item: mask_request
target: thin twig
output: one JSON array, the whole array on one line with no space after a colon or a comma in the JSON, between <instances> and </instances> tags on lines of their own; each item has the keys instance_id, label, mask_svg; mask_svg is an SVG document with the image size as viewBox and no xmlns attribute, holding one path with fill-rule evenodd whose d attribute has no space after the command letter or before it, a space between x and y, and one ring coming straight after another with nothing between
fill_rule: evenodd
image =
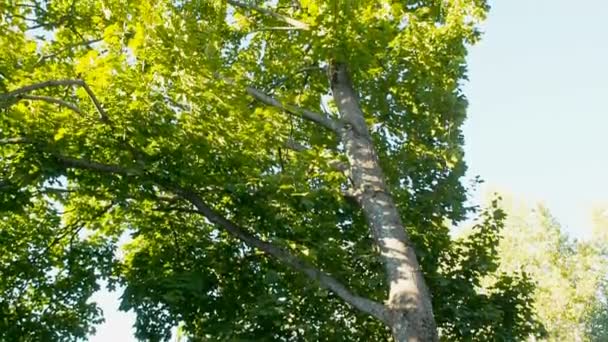
<instances>
[{"instance_id":1,"label":"thin twig","mask_svg":"<svg viewBox=\"0 0 608 342\"><path fill-rule=\"evenodd\" d=\"M79 43L70 44L53 53L41 56L38 60L34 66L38 66L39 65L47 59L53 58L54 57L61 53L74 48L77 47L85 45L90 47L90 45L98 42L103 41L103 38L96 38L98 39L94 39L78 42Z\"/></svg>"}]
</instances>

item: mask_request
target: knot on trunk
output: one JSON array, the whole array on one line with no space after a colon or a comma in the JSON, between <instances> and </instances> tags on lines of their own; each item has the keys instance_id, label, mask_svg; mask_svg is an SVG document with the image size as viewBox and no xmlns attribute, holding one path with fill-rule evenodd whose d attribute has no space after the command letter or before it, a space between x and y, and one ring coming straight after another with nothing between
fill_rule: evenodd
<instances>
[{"instance_id":1,"label":"knot on trunk","mask_svg":"<svg viewBox=\"0 0 608 342\"><path fill-rule=\"evenodd\" d=\"M389 300L387 304L390 310L396 314L401 314L406 315L408 312L416 310L420 308L422 304L419 299L417 295L412 293L406 292L400 292L402 293L393 294Z\"/></svg>"}]
</instances>

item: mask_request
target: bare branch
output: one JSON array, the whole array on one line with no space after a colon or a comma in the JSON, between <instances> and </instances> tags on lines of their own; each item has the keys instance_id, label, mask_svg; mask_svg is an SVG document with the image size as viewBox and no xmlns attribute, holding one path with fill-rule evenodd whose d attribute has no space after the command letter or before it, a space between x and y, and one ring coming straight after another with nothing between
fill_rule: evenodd
<instances>
[{"instance_id":1,"label":"bare branch","mask_svg":"<svg viewBox=\"0 0 608 342\"><path fill-rule=\"evenodd\" d=\"M0 98L4 98L13 97L22 94L28 93L32 91L44 88L58 86L82 86L83 82L82 80L72 79L67 79L63 80L51 80L30 85L22 87L4 94L0 94Z\"/></svg>"},{"instance_id":2,"label":"bare branch","mask_svg":"<svg viewBox=\"0 0 608 342\"><path fill-rule=\"evenodd\" d=\"M51 80L34 84L17 89L4 94L0 94L0 100L6 99L28 93L36 90L50 87L61 86L80 86L84 88L88 95L91 100L95 106L103 122L109 122L109 119L95 95L85 81L80 79L66 79L64 80Z\"/></svg>"},{"instance_id":3,"label":"bare branch","mask_svg":"<svg viewBox=\"0 0 608 342\"><path fill-rule=\"evenodd\" d=\"M264 27L260 28L247 32L247 34L254 34L259 32L270 31L289 31L300 30L300 29L296 27L286 26L281 26L279 27Z\"/></svg>"},{"instance_id":4,"label":"bare branch","mask_svg":"<svg viewBox=\"0 0 608 342\"><path fill-rule=\"evenodd\" d=\"M64 188L46 187L42 187L38 192L42 194L50 193L61 194L75 193L76 192L75 190L71 190Z\"/></svg>"},{"instance_id":5,"label":"bare branch","mask_svg":"<svg viewBox=\"0 0 608 342\"><path fill-rule=\"evenodd\" d=\"M283 110L294 115L299 116L310 121L317 123L337 133L340 132L341 124L327 116L328 115L321 114L295 106L282 103L276 99L252 87L247 87L246 89L247 93L261 102L266 104Z\"/></svg>"},{"instance_id":6,"label":"bare branch","mask_svg":"<svg viewBox=\"0 0 608 342\"><path fill-rule=\"evenodd\" d=\"M26 138L24 137L11 137L13 138L8 138L0 139L0 145L20 144L26 144L31 142Z\"/></svg>"},{"instance_id":7,"label":"bare branch","mask_svg":"<svg viewBox=\"0 0 608 342\"><path fill-rule=\"evenodd\" d=\"M273 17L276 19L291 25L297 29L306 30L310 29L309 25L305 23L284 15L275 12L268 9L253 5L254 4L244 3L239 1L233 0L227 0L227 4L228 3L233 6L256 11L265 15Z\"/></svg>"},{"instance_id":8,"label":"bare branch","mask_svg":"<svg viewBox=\"0 0 608 342\"><path fill-rule=\"evenodd\" d=\"M18 98L24 99L44 101L45 102L56 104L66 107L79 114L84 116L85 114L83 111L74 104L63 100L47 96L33 95L25 94L23 94L18 96Z\"/></svg>"},{"instance_id":9,"label":"bare branch","mask_svg":"<svg viewBox=\"0 0 608 342\"><path fill-rule=\"evenodd\" d=\"M29 22L38 23L38 19L34 17L35 18L30 18L23 15L17 14L11 14L6 16L14 21L14 18L16 18Z\"/></svg>"},{"instance_id":10,"label":"bare branch","mask_svg":"<svg viewBox=\"0 0 608 342\"><path fill-rule=\"evenodd\" d=\"M203 215L211 222L221 227L235 237L252 247L259 249L285 263L297 270L305 274L310 278L319 282L321 286L331 291L351 305L361 311L367 313L380 320L386 322L388 319L388 314L384 305L366 298L358 296L349 291L346 287L333 277L298 258L284 249L267 242L263 241L252 235L251 235L231 221L216 212L211 208L195 193L191 191L183 189L176 189L177 193L195 206L199 213Z\"/></svg>"},{"instance_id":11,"label":"bare branch","mask_svg":"<svg viewBox=\"0 0 608 342\"><path fill-rule=\"evenodd\" d=\"M285 148L286 146L287 148L297 152L302 152L308 150L309 148L290 138L284 144Z\"/></svg>"},{"instance_id":12,"label":"bare branch","mask_svg":"<svg viewBox=\"0 0 608 342\"><path fill-rule=\"evenodd\" d=\"M340 133L342 126L342 124L334 120L327 115L318 113L295 106L294 105L284 104L275 98L255 88L249 86L245 88L247 93L259 101L266 104L283 110L293 115L298 116L321 125L331 130L336 133ZM236 82L232 79L228 78L216 73L214 76L229 84L234 85Z\"/></svg>"},{"instance_id":13,"label":"bare branch","mask_svg":"<svg viewBox=\"0 0 608 342\"><path fill-rule=\"evenodd\" d=\"M118 165L104 164L92 161L87 160L68 157L62 155L54 154L55 158L59 161L61 165L67 168L83 169L105 173L118 174L127 176L140 175L144 172L140 170L130 168L126 168Z\"/></svg>"},{"instance_id":14,"label":"bare branch","mask_svg":"<svg viewBox=\"0 0 608 342\"><path fill-rule=\"evenodd\" d=\"M31 4L17 3L13 5L16 7L23 7L37 9L42 9L36 4Z\"/></svg>"}]
</instances>

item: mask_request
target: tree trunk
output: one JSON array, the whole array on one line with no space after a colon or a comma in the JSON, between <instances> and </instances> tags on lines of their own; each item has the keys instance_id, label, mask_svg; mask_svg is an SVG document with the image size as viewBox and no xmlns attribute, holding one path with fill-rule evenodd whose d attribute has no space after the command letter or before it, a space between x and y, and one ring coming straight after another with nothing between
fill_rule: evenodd
<instances>
[{"instance_id":1,"label":"tree trunk","mask_svg":"<svg viewBox=\"0 0 608 342\"><path fill-rule=\"evenodd\" d=\"M431 299L418 263L415 253L402 222L398 211L384 181L384 176L378 160L366 122L347 70L344 64L331 65L329 74L332 92L344 126L340 134L350 166L350 177L353 184L353 194L361 205L384 264L389 287L389 296L386 304L390 317L387 323L390 327L395 341L419 342L438 341L437 331L432 309Z\"/></svg>"}]
</instances>

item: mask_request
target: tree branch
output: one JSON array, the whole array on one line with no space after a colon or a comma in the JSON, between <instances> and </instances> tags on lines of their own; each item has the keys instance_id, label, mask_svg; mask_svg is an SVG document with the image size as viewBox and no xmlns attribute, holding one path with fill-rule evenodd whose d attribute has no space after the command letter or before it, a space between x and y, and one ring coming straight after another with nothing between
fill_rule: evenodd
<instances>
[{"instance_id":1,"label":"tree branch","mask_svg":"<svg viewBox=\"0 0 608 342\"><path fill-rule=\"evenodd\" d=\"M256 11L265 15L273 17L276 19L291 25L297 29L306 30L310 29L309 25L305 23L292 18L261 7L255 5L234 0L227 0L227 3L233 6Z\"/></svg>"},{"instance_id":2,"label":"tree branch","mask_svg":"<svg viewBox=\"0 0 608 342\"><path fill-rule=\"evenodd\" d=\"M26 144L31 142L26 138L24 137L13 137L11 138L6 138L0 139L0 145L20 144Z\"/></svg>"},{"instance_id":3,"label":"tree branch","mask_svg":"<svg viewBox=\"0 0 608 342\"><path fill-rule=\"evenodd\" d=\"M140 175L144 172L136 169L122 167L117 165L105 164L95 162L83 159L72 158L57 154L53 154L59 163L63 166L67 168L83 169L88 170L106 173L118 174L127 176Z\"/></svg>"},{"instance_id":4,"label":"tree branch","mask_svg":"<svg viewBox=\"0 0 608 342\"><path fill-rule=\"evenodd\" d=\"M88 95L91 100L95 106L100 116L100 119L104 122L110 122L108 117L97 98L91 89L85 81L80 79L65 79L63 80L51 80L34 84L27 86L22 87L4 94L0 94L0 100L7 99L31 92L36 90L50 87L61 86L79 86L84 88Z\"/></svg>"},{"instance_id":5,"label":"tree branch","mask_svg":"<svg viewBox=\"0 0 608 342\"><path fill-rule=\"evenodd\" d=\"M334 120L327 115L318 113L295 106L294 105L284 104L275 98L257 89L247 85L246 91L249 95L261 102L266 104L283 110L293 115L298 116L321 125L331 130L336 133L340 133L342 127L341 123ZM214 76L231 85L235 85L236 82L232 79L224 77L215 72Z\"/></svg>"},{"instance_id":6,"label":"tree branch","mask_svg":"<svg viewBox=\"0 0 608 342\"><path fill-rule=\"evenodd\" d=\"M284 26L279 27L263 27L247 32L248 35L254 34L259 32L278 31L291 31L298 30L300 29L295 27L289 26Z\"/></svg>"},{"instance_id":7,"label":"tree branch","mask_svg":"<svg viewBox=\"0 0 608 342\"><path fill-rule=\"evenodd\" d=\"M263 241L248 233L231 221L226 219L211 208L194 192L184 189L175 189L179 195L193 204L200 214L204 215L209 221L221 227L235 237L252 247L259 249L301 272L305 274L310 278L319 282L321 286L331 291L348 303L360 311L367 313L380 320L386 322L388 318L387 310L382 304L363 297L358 296L349 291L344 285L328 274L321 271L293 255L284 249L276 246L268 242Z\"/></svg>"},{"instance_id":8,"label":"tree branch","mask_svg":"<svg viewBox=\"0 0 608 342\"><path fill-rule=\"evenodd\" d=\"M308 150L309 148L290 138L284 144L285 148L286 146L287 148L297 152L302 152Z\"/></svg>"},{"instance_id":9,"label":"tree branch","mask_svg":"<svg viewBox=\"0 0 608 342\"><path fill-rule=\"evenodd\" d=\"M91 48L91 46L90 45L103 41L103 38L95 38L97 39L93 39L82 41L77 43L69 44L55 52L46 55L42 55L38 60L35 65L36 66L40 64L46 60L54 57L64 52L72 49L78 47L85 45Z\"/></svg>"},{"instance_id":10,"label":"tree branch","mask_svg":"<svg viewBox=\"0 0 608 342\"><path fill-rule=\"evenodd\" d=\"M82 80L72 79L66 79L64 80L51 80L38 83L22 87L9 92L4 94L0 94L0 98L4 98L13 97L22 94L28 93L32 91L44 88L58 86L75 86L73 85L81 86L83 82Z\"/></svg>"},{"instance_id":11,"label":"tree branch","mask_svg":"<svg viewBox=\"0 0 608 342\"><path fill-rule=\"evenodd\" d=\"M85 114L83 111L74 104L63 100L47 96L34 95L24 94L20 94L22 95L18 95L18 98L24 99L44 101L45 102L56 104L66 107L79 114L84 116Z\"/></svg>"},{"instance_id":12,"label":"tree branch","mask_svg":"<svg viewBox=\"0 0 608 342\"><path fill-rule=\"evenodd\" d=\"M321 114L294 106L282 103L276 99L252 87L247 87L246 90L248 94L263 103L283 110L289 113L319 124L337 133L341 130L341 124L327 116L323 114Z\"/></svg>"},{"instance_id":13,"label":"tree branch","mask_svg":"<svg viewBox=\"0 0 608 342\"><path fill-rule=\"evenodd\" d=\"M82 86L85 90L94 104L100 116L101 121L107 123L109 122L109 119L107 115L102 107L101 103L98 100L91 89L86 82L82 81Z\"/></svg>"},{"instance_id":14,"label":"tree branch","mask_svg":"<svg viewBox=\"0 0 608 342\"><path fill-rule=\"evenodd\" d=\"M205 203L199 195L192 191L181 187L163 185L159 184L189 202L196 208L196 212L203 215L211 222L221 227L231 234L251 247L257 248L274 257L295 269L305 274L310 278L319 282L321 286L331 291L357 309L385 322L389 320L387 308L382 304L366 298L358 296L349 291L344 285L330 275L301 260L284 249L267 242L263 241L247 232L215 211ZM89 170L104 173L127 175L140 175L142 171L115 165L103 164L82 159L77 159L55 154L58 161L65 167Z\"/></svg>"}]
</instances>

